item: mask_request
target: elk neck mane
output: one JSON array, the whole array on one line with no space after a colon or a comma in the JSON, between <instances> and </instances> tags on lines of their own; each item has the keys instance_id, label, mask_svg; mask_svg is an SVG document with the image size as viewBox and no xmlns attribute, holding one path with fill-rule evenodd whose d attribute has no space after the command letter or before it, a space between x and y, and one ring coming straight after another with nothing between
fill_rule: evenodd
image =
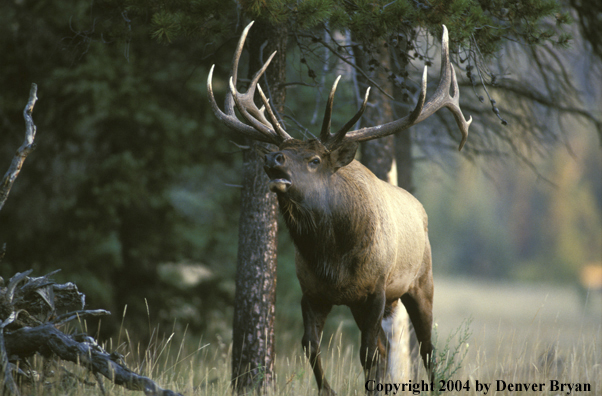
<instances>
[{"instance_id":1,"label":"elk neck mane","mask_svg":"<svg viewBox=\"0 0 602 396\"><path fill-rule=\"evenodd\" d=\"M378 216L370 203L371 199L369 178L375 177L356 160L347 166L340 169L330 177L327 187L314 194L306 194L303 200L295 200L283 195L278 196L280 209L298 252L308 264L314 266L316 273L336 284L350 274L367 259L374 235Z\"/></svg>"}]
</instances>

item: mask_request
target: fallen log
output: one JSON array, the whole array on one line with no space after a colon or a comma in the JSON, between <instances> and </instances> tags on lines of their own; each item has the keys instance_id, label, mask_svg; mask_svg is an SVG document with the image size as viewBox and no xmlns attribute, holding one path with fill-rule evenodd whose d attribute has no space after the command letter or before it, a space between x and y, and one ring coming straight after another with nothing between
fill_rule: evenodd
<instances>
[{"instance_id":1,"label":"fallen log","mask_svg":"<svg viewBox=\"0 0 602 396\"><path fill-rule=\"evenodd\" d=\"M17 363L37 354L49 359L55 357L81 365L96 375L100 374L117 384L131 390L142 391L148 396L174 396L180 394L163 388L149 378L135 373L124 364L119 354L106 352L92 337L85 334L65 334L58 327L76 319L83 319L93 316L109 315L110 311L100 310L84 310L85 297L73 283L57 284L49 277L58 271L55 271L42 277L28 277L32 270L14 275L6 287L0 277L0 353L1 379L3 383L3 390L14 395L19 395L19 389L13 377L12 370ZM65 313L66 308L78 308ZM98 382L102 392L102 384Z\"/></svg>"}]
</instances>

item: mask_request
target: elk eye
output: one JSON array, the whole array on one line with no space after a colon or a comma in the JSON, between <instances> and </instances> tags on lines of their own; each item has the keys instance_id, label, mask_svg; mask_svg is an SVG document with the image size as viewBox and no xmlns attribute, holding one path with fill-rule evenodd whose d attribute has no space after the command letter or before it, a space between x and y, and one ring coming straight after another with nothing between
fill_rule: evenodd
<instances>
[{"instance_id":1,"label":"elk eye","mask_svg":"<svg viewBox=\"0 0 602 396\"><path fill-rule=\"evenodd\" d=\"M320 158L319 157L315 157L309 161L309 164L314 167L317 167L321 162Z\"/></svg>"}]
</instances>

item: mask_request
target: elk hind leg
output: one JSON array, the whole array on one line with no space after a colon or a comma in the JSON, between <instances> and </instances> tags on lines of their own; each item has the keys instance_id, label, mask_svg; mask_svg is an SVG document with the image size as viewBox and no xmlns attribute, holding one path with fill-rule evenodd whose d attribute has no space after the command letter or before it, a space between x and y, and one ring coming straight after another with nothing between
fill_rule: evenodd
<instances>
[{"instance_id":1,"label":"elk hind leg","mask_svg":"<svg viewBox=\"0 0 602 396\"><path fill-rule=\"evenodd\" d=\"M429 271L418 283L420 287L413 288L401 297L402 302L405 306L415 331L420 347L420 352L424 365L432 380L434 380L433 346L431 341L433 317L432 315L433 293L433 286L432 275Z\"/></svg>"}]
</instances>

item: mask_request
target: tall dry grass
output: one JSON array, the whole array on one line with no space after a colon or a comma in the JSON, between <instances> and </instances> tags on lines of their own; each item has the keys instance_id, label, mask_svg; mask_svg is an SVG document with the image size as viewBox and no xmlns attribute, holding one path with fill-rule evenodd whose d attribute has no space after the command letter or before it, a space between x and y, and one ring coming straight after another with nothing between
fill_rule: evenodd
<instances>
[{"instance_id":1,"label":"tall dry grass","mask_svg":"<svg viewBox=\"0 0 602 396\"><path fill-rule=\"evenodd\" d=\"M437 285L435 316L439 359L439 373L453 374L450 379L470 388L439 394L448 395L484 395L484 389L477 390L476 384L491 384L487 395L577 395L602 396L602 296L595 295L585 304L569 289L511 284L505 285L480 283L463 280L440 280ZM189 395L230 395L230 343L218 337L198 341L184 334L180 336L153 337L149 345L134 344L124 328L121 339L106 347L122 354L130 368L153 379L161 386ZM339 395L363 395L365 383L357 352L359 343L356 335L350 335L341 324L336 330L323 336L322 350L328 380ZM280 325L277 337L286 340L285 344L280 343L275 366L275 382L265 390L266 395L317 395L312 369L302 352L298 336L301 330ZM68 372L61 365L51 365L55 375L28 387L27 395L101 395L95 379L84 370L73 365L65 365ZM590 384L590 392L551 391L550 382ZM508 384L522 384L544 383L543 391L516 391L508 388ZM124 395L133 393L111 383L105 379L103 383L109 395ZM428 379L425 372L417 360L412 382ZM42 362L38 357L32 367L42 373ZM506 390L497 390L498 380L506 383ZM472 322L466 327L467 317L472 317Z\"/></svg>"}]
</instances>

